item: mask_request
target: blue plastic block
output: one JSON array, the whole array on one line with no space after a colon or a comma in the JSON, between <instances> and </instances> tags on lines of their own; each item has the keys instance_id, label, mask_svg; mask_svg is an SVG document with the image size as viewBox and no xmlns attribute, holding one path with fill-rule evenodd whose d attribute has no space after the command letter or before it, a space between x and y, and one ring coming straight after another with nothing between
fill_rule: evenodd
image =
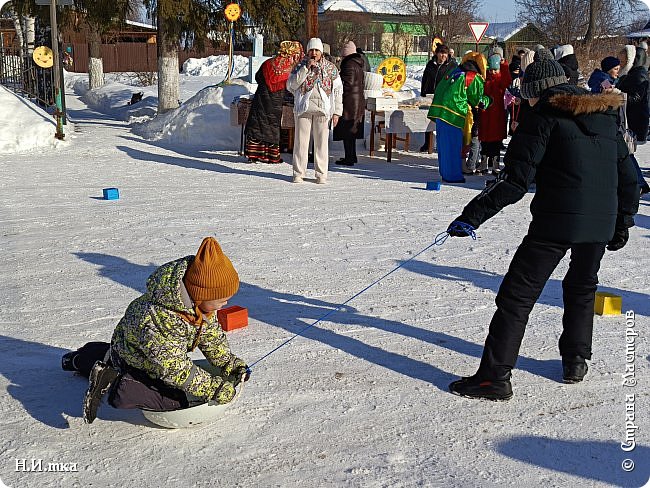
<instances>
[{"instance_id":1,"label":"blue plastic block","mask_svg":"<svg viewBox=\"0 0 650 488\"><path fill-rule=\"evenodd\" d=\"M107 188L103 189L103 196L105 200L115 200L119 199L119 192L118 188Z\"/></svg>"},{"instance_id":2,"label":"blue plastic block","mask_svg":"<svg viewBox=\"0 0 650 488\"><path fill-rule=\"evenodd\" d=\"M430 181L426 183L426 190L432 190L439 191L441 188L441 182L439 181Z\"/></svg>"}]
</instances>

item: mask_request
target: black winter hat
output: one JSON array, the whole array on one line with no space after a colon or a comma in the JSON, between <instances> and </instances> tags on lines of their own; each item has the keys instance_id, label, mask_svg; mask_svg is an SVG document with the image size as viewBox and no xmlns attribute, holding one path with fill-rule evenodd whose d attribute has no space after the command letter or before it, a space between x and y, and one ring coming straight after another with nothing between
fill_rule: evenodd
<instances>
[{"instance_id":1,"label":"black winter hat","mask_svg":"<svg viewBox=\"0 0 650 488\"><path fill-rule=\"evenodd\" d=\"M567 83L567 78L561 65L553 59L552 53L546 49L539 49L535 54L533 62L525 70L520 92L523 98L527 99L539 97L543 91L557 85Z\"/></svg>"},{"instance_id":2,"label":"black winter hat","mask_svg":"<svg viewBox=\"0 0 650 488\"><path fill-rule=\"evenodd\" d=\"M612 69L621 64L619 59L615 57L609 56L608 56L601 61L601 70L605 72L607 72Z\"/></svg>"}]
</instances>

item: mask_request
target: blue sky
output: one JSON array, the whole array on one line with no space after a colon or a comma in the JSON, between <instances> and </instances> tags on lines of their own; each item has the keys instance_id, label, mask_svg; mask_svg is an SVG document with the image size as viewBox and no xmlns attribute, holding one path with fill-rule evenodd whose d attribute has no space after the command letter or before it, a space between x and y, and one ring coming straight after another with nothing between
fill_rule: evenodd
<instances>
[{"instance_id":1,"label":"blue sky","mask_svg":"<svg viewBox=\"0 0 650 488\"><path fill-rule=\"evenodd\" d=\"M479 10L479 12L487 22L508 22L517 20L516 16L517 10L515 3L515 0L482 0L482 6ZM650 0L641 0L649 10L650 8ZM642 16L650 15L649 11L645 10Z\"/></svg>"},{"instance_id":2,"label":"blue sky","mask_svg":"<svg viewBox=\"0 0 650 488\"><path fill-rule=\"evenodd\" d=\"M516 20L516 9L514 0L482 0L482 6L479 11L486 21L491 22L507 22Z\"/></svg>"}]
</instances>

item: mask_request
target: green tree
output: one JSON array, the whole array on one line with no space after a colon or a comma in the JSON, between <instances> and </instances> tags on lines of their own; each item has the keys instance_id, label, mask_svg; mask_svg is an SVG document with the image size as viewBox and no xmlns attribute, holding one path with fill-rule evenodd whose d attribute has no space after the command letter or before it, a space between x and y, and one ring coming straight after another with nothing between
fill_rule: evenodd
<instances>
[{"instance_id":1,"label":"green tree","mask_svg":"<svg viewBox=\"0 0 650 488\"><path fill-rule=\"evenodd\" d=\"M161 113L178 107L179 91L179 80L178 51L181 47L202 49L208 40L214 45L224 45L228 38L230 26L224 15L224 7L231 2L227 0L143 0L151 16L156 20L158 28L157 42L158 54L158 111ZM235 29L242 38L247 28L252 24L254 30L264 35L275 44L284 39L294 38L300 26L301 4L295 0L244 0L239 3L243 13L242 21L235 23Z\"/></svg>"}]
</instances>

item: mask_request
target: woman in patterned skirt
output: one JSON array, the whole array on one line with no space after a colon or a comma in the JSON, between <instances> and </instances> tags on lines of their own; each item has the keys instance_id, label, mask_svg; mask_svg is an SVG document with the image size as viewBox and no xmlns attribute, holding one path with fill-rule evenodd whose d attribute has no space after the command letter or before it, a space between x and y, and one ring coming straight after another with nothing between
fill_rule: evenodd
<instances>
[{"instance_id":1,"label":"woman in patterned skirt","mask_svg":"<svg viewBox=\"0 0 650 488\"><path fill-rule=\"evenodd\" d=\"M293 68L304 55L302 45L296 41L282 41L277 55L262 64L255 77L258 87L254 97L245 129L246 139L245 154L249 162L276 163L282 162L279 144L283 100L286 92L286 82Z\"/></svg>"}]
</instances>

